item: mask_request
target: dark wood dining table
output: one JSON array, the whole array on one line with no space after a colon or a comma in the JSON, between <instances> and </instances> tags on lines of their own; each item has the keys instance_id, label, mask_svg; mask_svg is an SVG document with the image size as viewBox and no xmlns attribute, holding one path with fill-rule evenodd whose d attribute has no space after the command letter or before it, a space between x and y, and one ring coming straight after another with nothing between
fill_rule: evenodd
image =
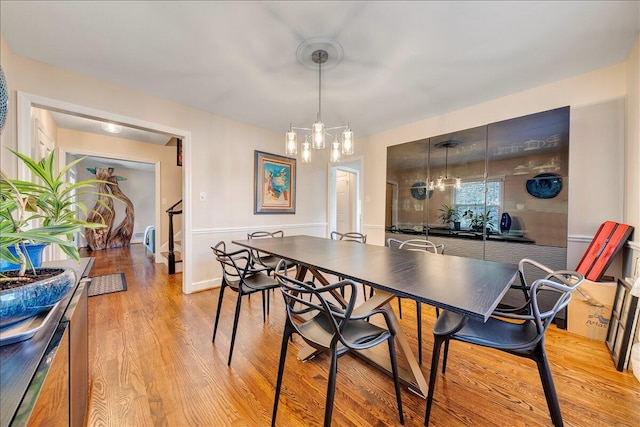
<instances>
[{"instance_id":1,"label":"dark wood dining table","mask_svg":"<svg viewBox=\"0 0 640 427\"><path fill-rule=\"evenodd\" d=\"M389 302L397 296L407 298L483 321L487 320L517 276L518 270L517 265L453 256L414 251L408 251L369 244L364 244L303 235L279 238L234 240L234 244L283 258L298 266L296 277L303 281L307 273L311 273L322 284L326 285L328 281L322 273L334 275L368 285L375 289L375 295L364 302L358 309L364 311L379 307L388 311L398 332L397 338L399 351L407 361L408 369L401 372L402 381L420 395L426 396L428 387L420 368ZM390 371L389 362L366 352L356 352L378 367ZM313 351L301 352L298 357L304 360L312 355Z\"/></svg>"}]
</instances>

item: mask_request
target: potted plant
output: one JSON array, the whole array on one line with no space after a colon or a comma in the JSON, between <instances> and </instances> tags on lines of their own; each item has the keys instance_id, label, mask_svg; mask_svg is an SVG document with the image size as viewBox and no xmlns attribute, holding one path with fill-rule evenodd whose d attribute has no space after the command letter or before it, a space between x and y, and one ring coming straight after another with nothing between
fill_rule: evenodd
<instances>
[{"instance_id":1,"label":"potted plant","mask_svg":"<svg viewBox=\"0 0 640 427\"><path fill-rule=\"evenodd\" d=\"M97 228L105 226L99 223L90 223L77 217L77 210L87 213L87 206L78 200L78 196L84 194L97 194L96 190L91 190L99 180L87 180L71 184L65 181L66 172L83 159L78 159L68 165L60 172L56 173L53 153L38 162L24 154L10 150L30 170L34 177L34 182L11 179L0 169L0 258L14 264L15 269L0 272L0 326L4 326L32 316L52 306L62 299L75 282L75 274L72 269L56 268L40 268L29 249L33 245L55 245L73 260L79 260L78 250L73 242L73 235L85 228Z\"/></svg>"},{"instance_id":2,"label":"potted plant","mask_svg":"<svg viewBox=\"0 0 640 427\"><path fill-rule=\"evenodd\" d=\"M463 217L469 219L470 229L474 231L481 231L485 226L488 233L494 226L491 212L487 210L485 214L475 213L472 209L468 209L463 213Z\"/></svg>"},{"instance_id":3,"label":"potted plant","mask_svg":"<svg viewBox=\"0 0 640 427\"><path fill-rule=\"evenodd\" d=\"M439 210L440 214L438 217L442 222L442 223L451 227L452 223L455 230L460 230L460 216L456 208L453 207L446 204L443 204Z\"/></svg>"}]
</instances>

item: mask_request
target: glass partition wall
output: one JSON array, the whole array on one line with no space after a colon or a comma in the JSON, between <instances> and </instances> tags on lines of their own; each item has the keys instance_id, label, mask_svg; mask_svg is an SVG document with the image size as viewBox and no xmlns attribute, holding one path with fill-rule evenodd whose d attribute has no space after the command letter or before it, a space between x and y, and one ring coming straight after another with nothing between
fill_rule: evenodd
<instances>
[{"instance_id":1,"label":"glass partition wall","mask_svg":"<svg viewBox=\"0 0 640 427\"><path fill-rule=\"evenodd\" d=\"M566 268L568 199L569 107L549 111L389 147L387 153L387 236L405 240L412 237L423 237L438 243L444 243L447 254L514 263L525 257L534 258L554 268Z\"/></svg>"}]
</instances>

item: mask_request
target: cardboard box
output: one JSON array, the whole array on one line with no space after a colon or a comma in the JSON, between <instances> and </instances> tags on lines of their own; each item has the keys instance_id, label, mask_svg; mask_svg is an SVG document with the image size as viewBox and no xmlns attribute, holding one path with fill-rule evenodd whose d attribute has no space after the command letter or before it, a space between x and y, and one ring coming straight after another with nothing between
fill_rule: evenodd
<instances>
[{"instance_id":1,"label":"cardboard box","mask_svg":"<svg viewBox=\"0 0 640 427\"><path fill-rule=\"evenodd\" d=\"M585 280L572 295L572 298L567 308L568 332L578 334L583 336L605 342L612 313L612 308L616 290L616 282L596 282Z\"/></svg>"}]
</instances>

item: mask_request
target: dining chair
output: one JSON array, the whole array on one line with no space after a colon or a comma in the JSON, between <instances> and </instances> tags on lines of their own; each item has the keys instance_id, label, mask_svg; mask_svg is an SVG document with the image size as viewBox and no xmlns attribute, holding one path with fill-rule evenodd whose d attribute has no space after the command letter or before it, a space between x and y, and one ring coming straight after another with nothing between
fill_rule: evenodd
<instances>
[{"instance_id":1,"label":"dining chair","mask_svg":"<svg viewBox=\"0 0 640 427\"><path fill-rule=\"evenodd\" d=\"M389 238L387 241L387 247L393 247L397 246L398 249L413 251L431 252L437 254L444 254L444 243L436 244L431 241L423 239L411 239L403 241L397 239ZM422 364L422 311L420 302L416 300L417 333L418 343L418 356L419 364ZM402 314L401 297L398 297L399 317L402 318ZM439 309L436 307L436 314L439 315Z\"/></svg>"},{"instance_id":2,"label":"dining chair","mask_svg":"<svg viewBox=\"0 0 640 427\"><path fill-rule=\"evenodd\" d=\"M256 268L251 254L248 249L242 249L232 252L227 252L225 242L220 240L212 249L222 268L223 275L215 319L212 342L215 343L221 308L225 289L229 288L237 293L237 299L231 339L228 360L228 366L231 363L243 295L249 296L259 291L262 295L263 323L266 321L266 315L269 310L269 292L264 292L279 287L279 283L273 278L268 276L266 268L262 267Z\"/></svg>"},{"instance_id":3,"label":"dining chair","mask_svg":"<svg viewBox=\"0 0 640 427\"><path fill-rule=\"evenodd\" d=\"M498 310L502 312L507 312L521 314L530 314L531 302L531 284L537 279L543 278L548 279L557 275L558 280L563 277L561 273L569 274L572 271L564 270L555 271L543 264L534 260L525 258L519 261L518 267L519 276L520 280L511 285L508 291L510 298L504 298L498 305ZM546 306L555 303L554 297L558 295L553 295L549 297L550 292L542 291L539 297L539 302L543 302L540 306ZM523 294L517 298L514 292ZM571 285L568 281L564 284Z\"/></svg>"},{"instance_id":4,"label":"dining chair","mask_svg":"<svg viewBox=\"0 0 640 427\"><path fill-rule=\"evenodd\" d=\"M366 243L367 235L357 232L349 232L343 233L335 231L332 231L330 236L332 240L354 241L360 243Z\"/></svg>"},{"instance_id":5,"label":"dining chair","mask_svg":"<svg viewBox=\"0 0 640 427\"><path fill-rule=\"evenodd\" d=\"M544 335L556 314L568 304L572 294L584 280L584 276L576 271L555 271L546 278L535 280L529 289L530 294L528 314L517 314L497 311L485 322L447 311L443 311L436 321L433 329L434 343L424 424L428 426L432 404L441 347L445 343L442 371L443 375L446 370L449 342L455 340L495 349L534 360L537 366L552 422L556 426L563 425L558 399L544 344ZM556 302L549 310L541 311L538 299L541 291L553 292L557 294Z\"/></svg>"},{"instance_id":6,"label":"dining chair","mask_svg":"<svg viewBox=\"0 0 640 427\"><path fill-rule=\"evenodd\" d=\"M335 231L332 231L330 235L332 240L338 240L355 242L359 243L366 244L367 235L357 232L349 232L343 233ZM363 297L366 301L367 297L366 286L362 283L363 291ZM373 288L370 288L369 295L373 295ZM343 277L339 277L339 281L343 279ZM340 290L344 293L344 288Z\"/></svg>"},{"instance_id":7,"label":"dining chair","mask_svg":"<svg viewBox=\"0 0 640 427\"><path fill-rule=\"evenodd\" d=\"M256 250L251 250L251 253L255 262L268 269L267 273L270 274L275 268L280 260L280 258L270 254L262 253ZM258 231L247 233L247 239L249 240L253 239L268 238L281 238L285 236L282 230L272 232L266 231Z\"/></svg>"},{"instance_id":8,"label":"dining chair","mask_svg":"<svg viewBox=\"0 0 640 427\"><path fill-rule=\"evenodd\" d=\"M330 354L330 365L325 410L324 427L331 425L339 357L351 351L365 350L387 341L395 389L400 423L404 424L398 368L394 341L396 333L387 312L381 309L376 309L363 313L354 314L357 297L356 283L348 279L324 286L317 287L287 276L286 260L282 260L276 269L274 275L279 283L285 302L286 316L279 363L271 426L275 425L288 345L293 334L297 334L309 345L315 349ZM341 306L333 296L343 288L348 288L346 306ZM377 320L377 325L369 322L372 318Z\"/></svg>"}]
</instances>

